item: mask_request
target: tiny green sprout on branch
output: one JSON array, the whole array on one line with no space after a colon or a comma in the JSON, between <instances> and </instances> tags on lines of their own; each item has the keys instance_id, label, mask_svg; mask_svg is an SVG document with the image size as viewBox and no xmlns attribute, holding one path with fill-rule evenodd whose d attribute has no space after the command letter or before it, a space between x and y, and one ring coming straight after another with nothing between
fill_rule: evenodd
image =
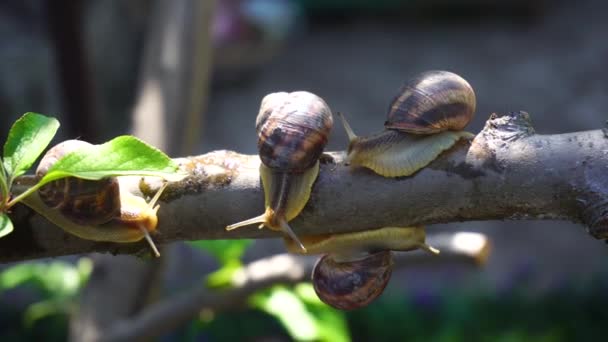
<instances>
[{"instance_id":1,"label":"tiny green sprout on branch","mask_svg":"<svg viewBox=\"0 0 608 342\"><path fill-rule=\"evenodd\" d=\"M49 219L64 222L61 226L71 232L66 226L77 226L77 223L70 223L58 213L46 213L55 209L43 206L31 195L45 185L67 177L72 177L92 181L106 179L111 177L132 175L143 176L156 176L168 181L180 180L184 175L177 173L178 165L161 151L132 136L120 136L100 145L94 145L83 143L81 147L64 155L55 162L42 177L38 177L37 183L11 199L11 188L16 178L24 174L34 163L49 144L59 127L59 123L56 119L33 113L26 113L12 126L4 147L4 153L0 169L0 237L10 233L14 227L6 214L12 206L19 202L25 203ZM156 198L148 204L148 218L155 215ZM137 200L129 197L124 199L128 203L138 202L136 206L144 207Z\"/></svg>"}]
</instances>

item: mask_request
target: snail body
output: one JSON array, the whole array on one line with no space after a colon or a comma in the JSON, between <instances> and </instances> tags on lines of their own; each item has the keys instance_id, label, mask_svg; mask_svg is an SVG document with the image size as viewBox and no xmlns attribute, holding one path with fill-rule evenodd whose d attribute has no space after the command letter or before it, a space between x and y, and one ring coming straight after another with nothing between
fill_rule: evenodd
<instances>
[{"instance_id":1,"label":"snail body","mask_svg":"<svg viewBox=\"0 0 608 342\"><path fill-rule=\"evenodd\" d=\"M264 97L256 121L256 129L258 133L258 150L261 161L260 172L265 197L265 211L262 215L227 226L227 231L248 225L260 223L260 228L265 227L285 233L305 251L305 247L300 242L288 223L299 214L306 204L319 171L319 159L327 142L333 123L331 111L323 99L309 92L299 91L290 93L283 92L270 94Z\"/></svg>"},{"instance_id":2,"label":"snail body","mask_svg":"<svg viewBox=\"0 0 608 342\"><path fill-rule=\"evenodd\" d=\"M423 227L386 227L367 231L339 234L327 234L311 236L303 236L301 241L307 249L308 253L317 254L324 254L315 265L312 274L312 280L315 291L321 300L332 307L344 310L350 310L365 307L382 294L391 277L393 264L392 251L409 251L417 249L422 249L434 254L440 253L425 243L425 231ZM286 238L285 243L288 250L293 253L301 253L297 245L291 240Z\"/></svg>"},{"instance_id":3,"label":"snail body","mask_svg":"<svg viewBox=\"0 0 608 342\"><path fill-rule=\"evenodd\" d=\"M406 83L392 100L389 109L384 131L370 136L356 136L344 117L340 115L349 139L347 161L350 165L366 167L385 177L409 176L427 165L444 151L452 147L458 140L473 137L471 133L462 131L474 115L476 104L475 94L469 83L461 77L448 71L430 71L421 74Z\"/></svg>"},{"instance_id":4,"label":"snail body","mask_svg":"<svg viewBox=\"0 0 608 342\"><path fill-rule=\"evenodd\" d=\"M97 180L89 180L72 177L66 177L49 183L43 186L37 191L24 199L24 203L67 232L87 240L117 242L123 243L140 241L145 238L156 256L160 255L150 235L155 232L158 223L157 212L160 206L156 204L166 184L158 191L149 203L142 198L131 193L120 189L119 183L116 177L110 177ZM65 155L90 144L79 140L68 140L53 147L45 154L36 171L36 178L41 179L55 162Z\"/></svg>"}]
</instances>

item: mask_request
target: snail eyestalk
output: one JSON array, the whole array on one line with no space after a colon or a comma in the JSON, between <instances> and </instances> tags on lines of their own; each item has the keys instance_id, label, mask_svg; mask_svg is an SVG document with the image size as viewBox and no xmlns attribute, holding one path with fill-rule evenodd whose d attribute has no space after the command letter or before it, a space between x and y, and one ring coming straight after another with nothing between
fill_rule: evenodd
<instances>
[{"instance_id":1,"label":"snail eyestalk","mask_svg":"<svg viewBox=\"0 0 608 342\"><path fill-rule=\"evenodd\" d=\"M242 221L241 221L237 223L226 226L225 230L229 231L242 227L258 223L261 223L259 227L257 228L263 228L264 224L266 221L267 213L262 214L262 215Z\"/></svg>"},{"instance_id":2,"label":"snail eyestalk","mask_svg":"<svg viewBox=\"0 0 608 342\"><path fill-rule=\"evenodd\" d=\"M140 229L143 234L144 237L148 243L152 250L155 256L156 257L160 257L160 255L159 251L156 246L148 231L144 225L140 223L139 225L138 223L138 228Z\"/></svg>"},{"instance_id":3,"label":"snail eyestalk","mask_svg":"<svg viewBox=\"0 0 608 342\"><path fill-rule=\"evenodd\" d=\"M439 255L441 251L425 243L421 243L419 246L419 248L430 253L434 255Z\"/></svg>"},{"instance_id":4,"label":"snail eyestalk","mask_svg":"<svg viewBox=\"0 0 608 342\"><path fill-rule=\"evenodd\" d=\"M165 181L163 184L153 197L148 204L148 207L154 210L155 214L158 209L157 207L155 210L154 208L154 207L159 199L164 190L167 188L168 184L169 183Z\"/></svg>"},{"instance_id":5,"label":"snail eyestalk","mask_svg":"<svg viewBox=\"0 0 608 342\"><path fill-rule=\"evenodd\" d=\"M270 221L272 216L273 216L271 208L267 208L266 212L259 216L226 226L227 231L233 230L241 227L254 224L261 223L258 227L260 229L264 228L265 225L274 230L278 230L276 229L277 225L280 229L280 230L289 236L299 247L305 254L307 250L305 247L291 228L287 222L283 219L279 219L276 225L270 225Z\"/></svg>"},{"instance_id":6,"label":"snail eyestalk","mask_svg":"<svg viewBox=\"0 0 608 342\"><path fill-rule=\"evenodd\" d=\"M290 237L299 247L304 254L307 250L288 223L302 211L310 197L312 186L319 172L319 162L317 161L312 167L298 174L276 171L261 163L260 172L265 195L265 210L264 214L233 224L227 226L226 230L233 230L245 226L260 223L259 228L267 227L276 231L281 231Z\"/></svg>"},{"instance_id":7,"label":"snail eyestalk","mask_svg":"<svg viewBox=\"0 0 608 342\"><path fill-rule=\"evenodd\" d=\"M155 217L157 216L157 212L161 205L156 205L162 193L166 188L168 186L168 182L164 182L160 189L156 193L153 197L148 204L148 209L152 211L152 215ZM154 253L155 257L160 257L160 253L153 240L145 224L139 222L137 225L142 232L144 237L148 243Z\"/></svg>"},{"instance_id":8,"label":"snail eyestalk","mask_svg":"<svg viewBox=\"0 0 608 342\"><path fill-rule=\"evenodd\" d=\"M259 230L268 225L272 229L276 230L276 226L280 227L280 230L289 236L301 249L306 254L306 249L289 225L284 219L279 219L276 225L271 226L269 222L272 216L272 208L267 208L266 212L259 216L249 219L230 225L225 228L228 231L236 229L241 227L258 223L262 223L258 226Z\"/></svg>"},{"instance_id":9,"label":"snail eyestalk","mask_svg":"<svg viewBox=\"0 0 608 342\"><path fill-rule=\"evenodd\" d=\"M337 111L337 116L340 117L341 121L342 121L343 125L348 137L349 141L352 142L357 138L357 136L354 132L352 128L347 121L342 113L338 112Z\"/></svg>"},{"instance_id":10,"label":"snail eyestalk","mask_svg":"<svg viewBox=\"0 0 608 342\"><path fill-rule=\"evenodd\" d=\"M282 220L279 223L283 232L287 233L291 239L295 242L304 253L307 253L307 250L303 244L293 231L286 221Z\"/></svg>"}]
</instances>

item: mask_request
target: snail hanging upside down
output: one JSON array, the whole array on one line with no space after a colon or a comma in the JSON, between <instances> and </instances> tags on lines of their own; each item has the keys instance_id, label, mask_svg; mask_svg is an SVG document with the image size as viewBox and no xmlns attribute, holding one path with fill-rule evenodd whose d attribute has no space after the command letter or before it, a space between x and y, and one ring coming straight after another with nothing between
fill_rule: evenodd
<instances>
[{"instance_id":1,"label":"snail hanging upside down","mask_svg":"<svg viewBox=\"0 0 608 342\"><path fill-rule=\"evenodd\" d=\"M162 187L148 203L143 199L129 192L121 190L116 176L97 180L88 180L71 177L66 177L49 183L41 187L38 191L25 198L23 202L52 222L66 231L83 239L98 241L120 242L122 243L139 241L145 238L156 256L161 256L150 235L155 231L158 223L157 212L160 206L156 204L166 184ZM36 179L41 179L53 164L67 154L90 144L79 140L68 140L55 146L48 151L42 159L36 171Z\"/></svg>"},{"instance_id":2,"label":"snail hanging upside down","mask_svg":"<svg viewBox=\"0 0 608 342\"><path fill-rule=\"evenodd\" d=\"M332 307L343 310L351 310L365 307L381 295L392 274L393 260L391 251L408 251L420 249L436 254L440 252L425 243L425 231L423 227L386 227L378 229L344 234L330 234L311 236L302 236L301 240L310 254L324 254L315 265L312 275L312 280L315 291L321 300ZM292 240L286 238L285 243L289 252L294 253L301 253L301 249L296 246Z\"/></svg>"}]
</instances>

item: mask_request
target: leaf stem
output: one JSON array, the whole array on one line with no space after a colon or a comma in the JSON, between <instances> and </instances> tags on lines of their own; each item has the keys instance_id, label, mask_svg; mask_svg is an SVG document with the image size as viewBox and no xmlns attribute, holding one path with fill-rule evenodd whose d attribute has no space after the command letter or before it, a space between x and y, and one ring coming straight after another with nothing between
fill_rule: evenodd
<instances>
[{"instance_id":1,"label":"leaf stem","mask_svg":"<svg viewBox=\"0 0 608 342\"><path fill-rule=\"evenodd\" d=\"M42 183L39 182L34 185L22 193L15 197L10 201L6 204L5 209L8 209L35 191L40 188Z\"/></svg>"}]
</instances>

